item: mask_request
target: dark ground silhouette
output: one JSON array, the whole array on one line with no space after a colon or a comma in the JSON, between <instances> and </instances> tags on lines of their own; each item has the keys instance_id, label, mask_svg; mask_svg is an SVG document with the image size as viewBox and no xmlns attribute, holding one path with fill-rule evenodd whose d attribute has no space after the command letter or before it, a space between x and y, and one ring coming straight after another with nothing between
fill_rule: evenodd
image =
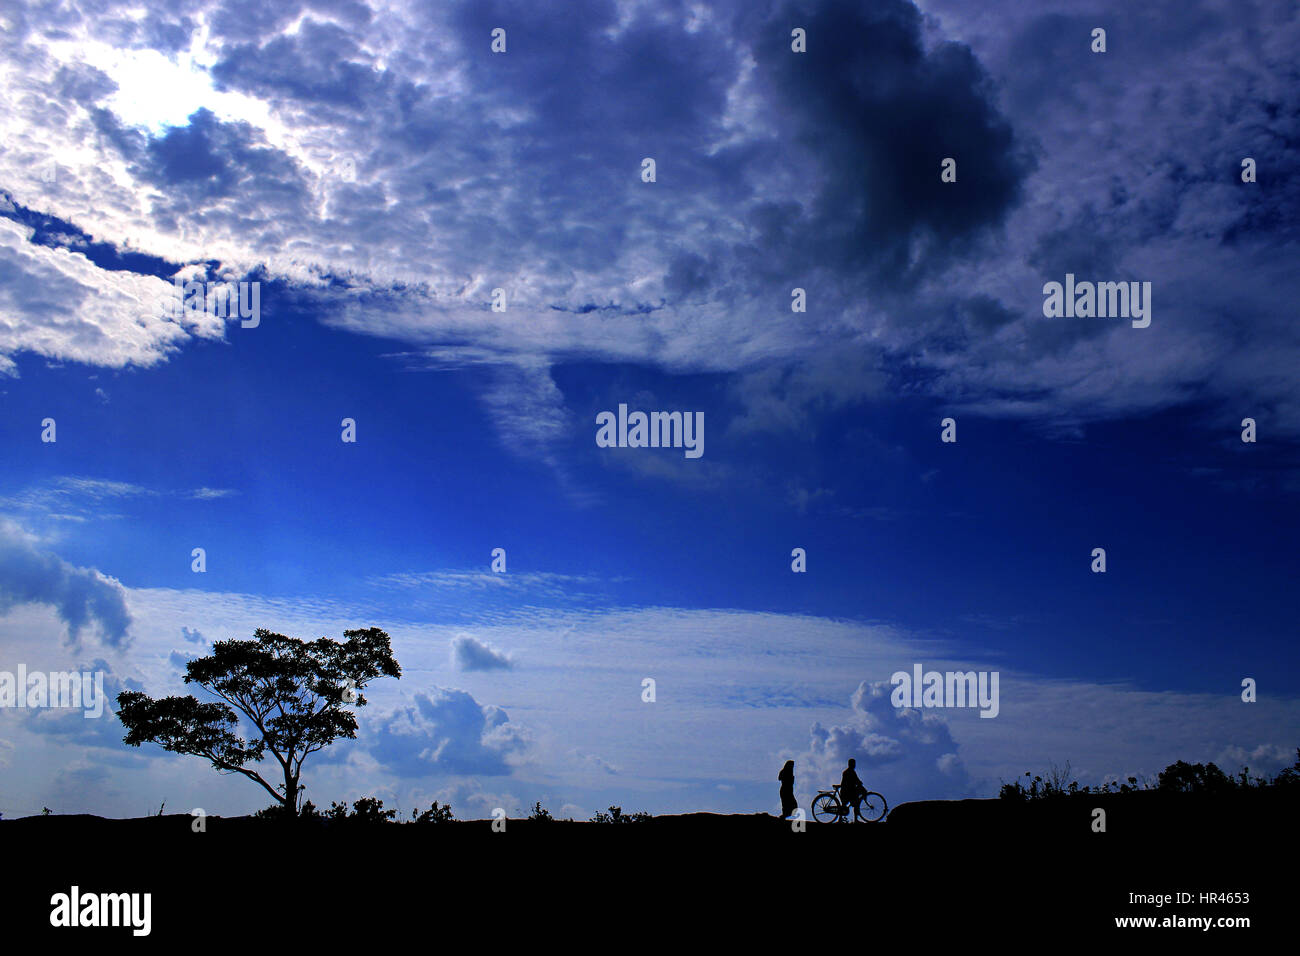
<instances>
[{"instance_id":1,"label":"dark ground silhouette","mask_svg":"<svg viewBox=\"0 0 1300 956\"><path fill-rule=\"evenodd\" d=\"M153 942L195 939L196 933L231 943L256 930L305 943L382 942L396 926L438 939L444 927L462 926L493 947L557 934L573 942L641 938L647 943L735 944L741 939L814 948L865 937L1025 942L1044 929L1070 939L1094 936L1182 939L1201 930L1116 930L1115 916L1247 915L1251 929L1210 929L1220 947L1267 939L1292 926L1293 899L1279 872L1290 872L1299 829L1293 793L1281 789L1236 791L1218 795L1166 793L1087 794L1042 801L975 800L900 804L882 824L808 824L802 834L771 814L733 815L702 813L652 817L630 825L510 818L505 833L493 833L489 820L426 824L338 825L208 816L206 833L192 833L189 815L120 820L57 815L0 822L0 843L19 875L4 892L7 935L16 941L36 931L104 940L126 929L49 929L50 896L77 884L84 891L153 893ZM1250 892L1250 905L1131 906L1130 892ZM1107 832L1092 832L1093 809L1107 810ZM771 873L789 875L774 894ZM846 861L858 877L844 880Z\"/></svg>"}]
</instances>

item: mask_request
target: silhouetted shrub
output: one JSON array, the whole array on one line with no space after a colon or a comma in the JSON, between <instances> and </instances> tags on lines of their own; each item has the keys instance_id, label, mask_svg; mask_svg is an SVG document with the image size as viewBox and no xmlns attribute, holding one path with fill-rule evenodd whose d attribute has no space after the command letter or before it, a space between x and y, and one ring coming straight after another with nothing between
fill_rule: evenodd
<instances>
[{"instance_id":1,"label":"silhouetted shrub","mask_svg":"<svg viewBox=\"0 0 1300 956\"><path fill-rule=\"evenodd\" d=\"M651 814L641 811L626 815L622 813L621 807L610 806L607 813L598 810L589 822L598 823L625 823L644 822L651 819Z\"/></svg>"},{"instance_id":2,"label":"silhouetted shrub","mask_svg":"<svg viewBox=\"0 0 1300 956\"><path fill-rule=\"evenodd\" d=\"M253 815L254 819L281 821L294 819L294 814L288 812L282 804L278 804L258 810Z\"/></svg>"},{"instance_id":3,"label":"silhouetted shrub","mask_svg":"<svg viewBox=\"0 0 1300 956\"><path fill-rule=\"evenodd\" d=\"M351 811L346 803L332 802L330 808L322 813L309 801L305 802L297 816L305 821L311 822L372 824L389 822L397 816L397 810L383 810L383 800L371 797L365 797L353 802ZM257 818L272 819L293 819L292 815L286 814L282 808L273 806L255 814Z\"/></svg>"},{"instance_id":4,"label":"silhouetted shrub","mask_svg":"<svg viewBox=\"0 0 1300 956\"><path fill-rule=\"evenodd\" d=\"M365 797L353 802L353 813L348 817L350 821L361 823L386 823L397 817L397 810L383 810L383 801L372 797Z\"/></svg>"},{"instance_id":5,"label":"silhouetted shrub","mask_svg":"<svg viewBox=\"0 0 1300 956\"><path fill-rule=\"evenodd\" d=\"M1052 764L1047 772L1047 776L1034 776L1027 787L1019 780L1009 784L1003 784L999 794L1001 799L1022 800L1055 799L1074 794L1091 792L1089 787L1080 787L1077 781L1071 779L1071 764L1067 761L1063 767ZM1026 771L1025 776L1029 778L1030 772Z\"/></svg>"},{"instance_id":6,"label":"silhouetted shrub","mask_svg":"<svg viewBox=\"0 0 1300 956\"><path fill-rule=\"evenodd\" d=\"M547 809L541 806L540 801L537 801L528 818L530 820L541 822L553 822L554 818Z\"/></svg>"},{"instance_id":7,"label":"silhouetted shrub","mask_svg":"<svg viewBox=\"0 0 1300 956\"><path fill-rule=\"evenodd\" d=\"M1139 781L1135 776L1129 776L1126 783L1110 781L1098 786L1080 785L1072 776L1069 761L1062 768L1052 764L1046 778L1034 775L1028 786L1020 780L1003 784L999 792L1000 799L1019 801L1054 799L1082 794L1126 793L1154 789L1149 780ZM1026 771L1024 777L1030 777L1031 772Z\"/></svg>"},{"instance_id":8,"label":"silhouetted shrub","mask_svg":"<svg viewBox=\"0 0 1300 956\"><path fill-rule=\"evenodd\" d=\"M435 800L430 809L418 813L413 809L412 814L413 821L420 824L433 823L446 823L453 822L454 818L450 805L441 805Z\"/></svg>"},{"instance_id":9,"label":"silhouetted shrub","mask_svg":"<svg viewBox=\"0 0 1300 956\"><path fill-rule=\"evenodd\" d=\"M1062 769L1052 765L1045 780L1042 776L1033 776L1028 784L1020 780L1002 784L998 797L1006 800L1023 801L1055 798L1064 795L1122 793L1151 790L1176 793L1219 794L1237 790L1300 786L1300 748L1296 748L1297 759L1293 767L1282 770L1270 781L1258 775L1252 777L1248 767L1244 767L1232 778L1214 764L1190 764L1180 760L1160 771L1155 785L1144 777L1141 781L1130 775L1125 783L1111 781L1099 786L1082 786L1070 779L1070 766L1068 761ZM1032 772L1026 771L1024 777L1029 778Z\"/></svg>"},{"instance_id":10,"label":"silhouetted shrub","mask_svg":"<svg viewBox=\"0 0 1300 956\"><path fill-rule=\"evenodd\" d=\"M1300 787L1300 748L1297 748L1297 758L1294 765L1279 772L1273 781L1273 786L1288 787Z\"/></svg>"},{"instance_id":11,"label":"silhouetted shrub","mask_svg":"<svg viewBox=\"0 0 1300 956\"><path fill-rule=\"evenodd\" d=\"M291 823L299 822L316 824L355 823L362 824L391 822L397 815L397 810L383 810L383 800L371 797L364 797L353 802L351 809L345 802L334 801L328 809L322 812L310 801L305 801L296 815L290 812L282 805L274 805L255 812L254 818Z\"/></svg>"}]
</instances>

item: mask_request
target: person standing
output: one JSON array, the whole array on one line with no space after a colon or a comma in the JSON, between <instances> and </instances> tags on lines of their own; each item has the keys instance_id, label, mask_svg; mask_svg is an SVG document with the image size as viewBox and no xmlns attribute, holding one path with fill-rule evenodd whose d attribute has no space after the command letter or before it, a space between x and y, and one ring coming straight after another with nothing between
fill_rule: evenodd
<instances>
[{"instance_id":1,"label":"person standing","mask_svg":"<svg viewBox=\"0 0 1300 956\"><path fill-rule=\"evenodd\" d=\"M794 795L794 760L788 760L778 775L778 779L781 783L780 794L782 805L781 820L787 819L797 807L797 802Z\"/></svg>"}]
</instances>

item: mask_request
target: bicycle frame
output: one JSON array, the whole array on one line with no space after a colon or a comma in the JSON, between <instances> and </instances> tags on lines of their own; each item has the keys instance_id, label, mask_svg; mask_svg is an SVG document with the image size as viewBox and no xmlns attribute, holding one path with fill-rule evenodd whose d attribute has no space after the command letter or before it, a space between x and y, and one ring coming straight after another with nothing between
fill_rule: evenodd
<instances>
[{"instance_id":1,"label":"bicycle frame","mask_svg":"<svg viewBox=\"0 0 1300 956\"><path fill-rule=\"evenodd\" d=\"M887 802L882 795L874 791L864 791L859 797L857 806L844 800L840 795L838 785L831 789L818 791L812 802L813 819L823 823L822 816L830 817L832 822L849 822L851 813L854 822L877 822L884 819L888 812ZM876 815L877 806L880 812Z\"/></svg>"}]
</instances>

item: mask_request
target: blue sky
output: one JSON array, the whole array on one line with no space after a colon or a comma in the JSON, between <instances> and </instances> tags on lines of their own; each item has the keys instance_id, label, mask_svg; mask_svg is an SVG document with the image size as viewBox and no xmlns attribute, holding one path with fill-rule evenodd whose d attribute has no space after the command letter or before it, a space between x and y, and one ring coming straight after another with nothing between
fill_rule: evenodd
<instances>
[{"instance_id":1,"label":"blue sky","mask_svg":"<svg viewBox=\"0 0 1300 956\"><path fill-rule=\"evenodd\" d=\"M115 3L5 11L7 87L0 181L0 668L104 668L112 686L178 694L183 659L259 626L308 638L376 624L391 632L404 678L375 686L359 738L324 754L306 781L316 803L374 793L402 806L448 798L463 816L543 802L569 816L604 808L770 810L781 761L795 758L801 794L830 782L849 755L892 800L993 795L1001 780L1068 760L1085 783L1203 759L1270 772L1292 762L1300 720L1292 587L1297 575L1297 243L1295 9L1286 3L984 6L894 1L869 5L587 3L562 14L549 5L173 4L138 15ZM137 815L161 801L234 814L261 806L257 789L216 775L199 760L122 747L115 721L0 710L5 814L51 808ZM1001 672L1001 713L895 711L879 687L916 663ZM595 417L617 407L703 412L705 451L597 447ZM1152 282L1152 321L1043 317L1043 283L1079 279ZM260 282L260 322L252 329L211 314L164 319L156 306L174 277ZM1258 703L1240 701L1242 678L1259 680ZM808 53L790 51L791 28L807 29ZM1108 30L1107 53L1089 52L1095 26ZM791 573L792 548L807 549L808 572ZM957 183L939 181L946 156L958 159ZM1089 571L1094 547L1107 549L1107 573ZM1258 442L1240 441L1242 418L1257 420ZM44 418L57 420L58 442L39 441ZM957 442L939 441L943 418L957 420ZM658 681L656 703L640 701L644 676ZM496 26L508 31L504 55L488 49ZM807 312L790 311L792 288L807 290ZM1258 182L1240 181L1245 156L1257 160ZM496 547L508 554L504 576L488 570Z\"/></svg>"}]
</instances>

